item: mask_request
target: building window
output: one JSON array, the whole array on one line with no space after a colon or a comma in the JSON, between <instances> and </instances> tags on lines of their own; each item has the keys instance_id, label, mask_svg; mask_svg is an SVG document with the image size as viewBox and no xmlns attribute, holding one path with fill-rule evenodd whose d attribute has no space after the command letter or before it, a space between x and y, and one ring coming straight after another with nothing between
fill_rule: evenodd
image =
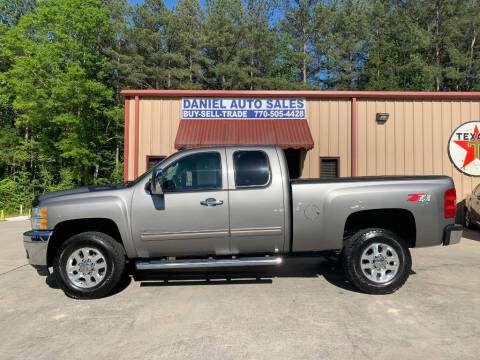
<instances>
[{"instance_id":1,"label":"building window","mask_svg":"<svg viewBox=\"0 0 480 360\"><path fill-rule=\"evenodd\" d=\"M270 181L270 167L268 158L266 153L262 151L236 151L233 156L235 175L235 182L236 188L249 187L259 187L267 185Z\"/></svg>"},{"instance_id":2,"label":"building window","mask_svg":"<svg viewBox=\"0 0 480 360\"><path fill-rule=\"evenodd\" d=\"M337 157L320 157L320 178L338 178L339 176L339 160L341 160Z\"/></svg>"},{"instance_id":3,"label":"building window","mask_svg":"<svg viewBox=\"0 0 480 360\"><path fill-rule=\"evenodd\" d=\"M147 170L151 169L153 167L166 158L166 156L159 156L151 155L147 155L146 158L146 162Z\"/></svg>"}]
</instances>

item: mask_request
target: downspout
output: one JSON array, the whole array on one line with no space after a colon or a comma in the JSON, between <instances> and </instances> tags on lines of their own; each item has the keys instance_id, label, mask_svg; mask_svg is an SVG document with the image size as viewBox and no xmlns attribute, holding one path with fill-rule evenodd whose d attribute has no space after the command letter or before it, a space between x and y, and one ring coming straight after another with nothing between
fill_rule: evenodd
<instances>
[{"instance_id":1,"label":"downspout","mask_svg":"<svg viewBox=\"0 0 480 360\"><path fill-rule=\"evenodd\" d=\"M134 149L134 178L135 180L138 176L138 164L139 158L138 160L139 152L139 96L135 96L135 134L134 132L135 137L134 142L135 140Z\"/></svg>"},{"instance_id":2,"label":"downspout","mask_svg":"<svg viewBox=\"0 0 480 360\"><path fill-rule=\"evenodd\" d=\"M128 181L129 161L129 136L130 126L129 122L130 108L130 97L126 96L125 98L124 117L124 171L123 178L124 176L124 181Z\"/></svg>"},{"instance_id":3,"label":"downspout","mask_svg":"<svg viewBox=\"0 0 480 360\"><path fill-rule=\"evenodd\" d=\"M357 98L353 97L351 100L351 175L352 177L356 176L357 148Z\"/></svg>"}]
</instances>

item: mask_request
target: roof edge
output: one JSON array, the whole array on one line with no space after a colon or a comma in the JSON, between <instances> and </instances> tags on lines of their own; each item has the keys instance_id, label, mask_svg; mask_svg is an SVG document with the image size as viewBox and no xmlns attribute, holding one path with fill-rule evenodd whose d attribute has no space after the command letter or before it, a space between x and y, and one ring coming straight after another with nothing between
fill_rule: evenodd
<instances>
[{"instance_id":1,"label":"roof edge","mask_svg":"<svg viewBox=\"0 0 480 360\"><path fill-rule=\"evenodd\" d=\"M290 98L294 97L309 98L377 98L428 99L480 99L480 92L435 92L413 91L328 91L316 90L312 91L284 90L137 90L134 89L130 90L121 90L122 96L167 97L281 97Z\"/></svg>"}]
</instances>

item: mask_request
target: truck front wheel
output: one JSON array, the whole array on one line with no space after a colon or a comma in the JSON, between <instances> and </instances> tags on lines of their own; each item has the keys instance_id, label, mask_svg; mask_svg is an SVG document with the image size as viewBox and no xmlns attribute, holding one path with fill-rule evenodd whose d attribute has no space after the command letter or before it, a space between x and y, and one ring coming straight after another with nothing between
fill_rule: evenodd
<instances>
[{"instance_id":1,"label":"truck front wheel","mask_svg":"<svg viewBox=\"0 0 480 360\"><path fill-rule=\"evenodd\" d=\"M68 239L60 246L53 263L57 284L64 291L67 296L78 299L89 299L100 298L106 296L117 286L124 275L125 271L125 254L122 246L110 236L99 232L86 232L77 234Z\"/></svg>"},{"instance_id":2,"label":"truck front wheel","mask_svg":"<svg viewBox=\"0 0 480 360\"><path fill-rule=\"evenodd\" d=\"M412 261L409 249L405 242L395 234L387 230L376 228L361 230L345 241L343 252L343 265L345 273L349 281L355 286L366 293L377 294L386 294L393 293L405 283L410 273Z\"/></svg>"}]
</instances>

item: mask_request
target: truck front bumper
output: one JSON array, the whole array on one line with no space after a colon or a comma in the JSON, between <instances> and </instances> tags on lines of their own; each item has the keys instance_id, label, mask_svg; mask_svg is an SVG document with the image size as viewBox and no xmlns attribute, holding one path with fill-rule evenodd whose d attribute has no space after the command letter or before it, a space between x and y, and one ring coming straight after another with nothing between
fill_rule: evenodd
<instances>
[{"instance_id":1,"label":"truck front bumper","mask_svg":"<svg viewBox=\"0 0 480 360\"><path fill-rule=\"evenodd\" d=\"M459 243L461 238L463 234L463 226L458 224L451 224L446 226L444 230L443 243L444 246L451 245Z\"/></svg>"},{"instance_id":2,"label":"truck front bumper","mask_svg":"<svg viewBox=\"0 0 480 360\"><path fill-rule=\"evenodd\" d=\"M26 251L26 255L29 262L37 271L40 275L45 276L49 275L48 265L47 264L47 253L48 243L53 231L48 231L32 230L24 233L23 236L24 246Z\"/></svg>"}]
</instances>

